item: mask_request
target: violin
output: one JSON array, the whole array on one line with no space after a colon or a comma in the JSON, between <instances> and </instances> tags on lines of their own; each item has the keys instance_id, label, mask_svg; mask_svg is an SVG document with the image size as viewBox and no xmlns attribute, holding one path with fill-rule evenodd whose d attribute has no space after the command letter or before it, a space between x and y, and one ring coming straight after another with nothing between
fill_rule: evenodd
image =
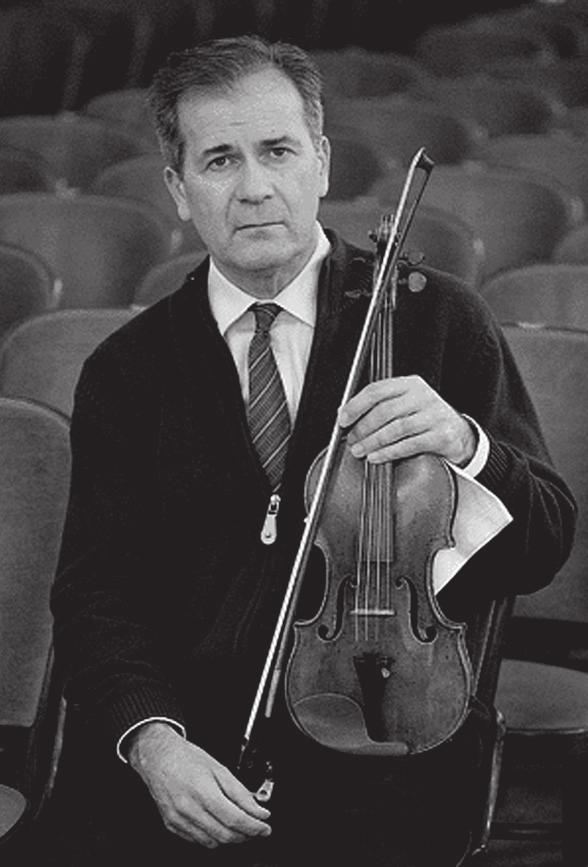
<instances>
[{"instance_id":1,"label":"violin","mask_svg":"<svg viewBox=\"0 0 588 867\"><path fill-rule=\"evenodd\" d=\"M438 455L426 454L377 465L354 457L346 446L344 430L336 424L327 448L315 459L307 475L305 489L306 522L244 736L237 771L247 772L258 762L258 750L252 747L252 734L261 721L269 722L279 687L283 687L288 711L301 732L327 748L357 755L404 756L429 750L451 737L465 720L473 687L473 675L465 643L465 626L447 619L436 602L431 568L436 552L453 545L451 531L456 503L455 483L447 464ZM384 214L376 235L377 251L370 302L342 399L342 406L356 393L362 375L367 368L371 382L393 376L393 319L397 298L401 248L434 163L421 148L412 160L394 217ZM319 611L308 621L295 621L296 606L312 546L320 547L326 564L326 589ZM260 801L268 801L273 785L272 762L265 758L261 767L264 780L256 795ZM415 195L414 179L420 170L425 177Z\"/></svg>"}]
</instances>

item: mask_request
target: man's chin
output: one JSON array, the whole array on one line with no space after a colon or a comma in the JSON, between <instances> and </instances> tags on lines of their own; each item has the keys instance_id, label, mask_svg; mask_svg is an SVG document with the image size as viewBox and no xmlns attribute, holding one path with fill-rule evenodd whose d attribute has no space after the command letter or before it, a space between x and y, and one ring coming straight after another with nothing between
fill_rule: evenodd
<instances>
[{"instance_id":1,"label":"man's chin","mask_svg":"<svg viewBox=\"0 0 588 867\"><path fill-rule=\"evenodd\" d=\"M254 271L263 271L274 268L279 268L288 262L292 257L293 253L285 243L274 240L270 241L265 239L262 241L253 241L244 247L241 254L238 258L239 265L243 268Z\"/></svg>"}]
</instances>

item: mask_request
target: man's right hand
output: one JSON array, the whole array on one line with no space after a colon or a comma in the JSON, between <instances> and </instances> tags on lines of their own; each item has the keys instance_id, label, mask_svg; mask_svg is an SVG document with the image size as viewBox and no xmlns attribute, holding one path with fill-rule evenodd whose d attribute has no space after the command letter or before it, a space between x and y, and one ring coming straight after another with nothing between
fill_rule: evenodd
<instances>
[{"instance_id":1,"label":"man's right hand","mask_svg":"<svg viewBox=\"0 0 588 867\"><path fill-rule=\"evenodd\" d=\"M238 843L256 837L269 835L272 829L268 823L270 812L256 801L253 794L224 766L203 750L187 741L170 726L162 722L149 722L137 729L133 737L128 754L129 763L144 781L156 803L165 825L171 831L186 840L198 843L208 848L214 848L221 844Z\"/></svg>"}]
</instances>

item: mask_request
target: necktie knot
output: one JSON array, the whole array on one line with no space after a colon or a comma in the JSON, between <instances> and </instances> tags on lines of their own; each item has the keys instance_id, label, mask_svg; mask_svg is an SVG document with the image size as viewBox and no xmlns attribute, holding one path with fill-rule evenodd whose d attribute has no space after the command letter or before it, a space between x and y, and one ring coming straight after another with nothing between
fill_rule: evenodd
<instances>
[{"instance_id":1,"label":"necktie knot","mask_svg":"<svg viewBox=\"0 0 588 867\"><path fill-rule=\"evenodd\" d=\"M254 313L256 321L256 334L260 333L264 335L268 334L276 318L282 310L280 306L274 303L264 303L266 304L254 303L250 308Z\"/></svg>"}]
</instances>

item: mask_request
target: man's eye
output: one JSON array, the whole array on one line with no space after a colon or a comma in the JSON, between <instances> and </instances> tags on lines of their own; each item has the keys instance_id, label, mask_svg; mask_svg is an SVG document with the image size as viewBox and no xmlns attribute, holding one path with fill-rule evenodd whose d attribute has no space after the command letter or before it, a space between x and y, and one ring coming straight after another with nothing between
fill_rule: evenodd
<instances>
[{"instance_id":1,"label":"man's eye","mask_svg":"<svg viewBox=\"0 0 588 867\"><path fill-rule=\"evenodd\" d=\"M217 170L225 168L229 163L230 158L226 155L221 155L211 160L208 164L208 168L213 170Z\"/></svg>"},{"instance_id":2,"label":"man's eye","mask_svg":"<svg viewBox=\"0 0 588 867\"><path fill-rule=\"evenodd\" d=\"M279 159L283 158L287 154L290 152L290 149L284 146L276 146L271 149L271 154L275 157Z\"/></svg>"}]
</instances>

